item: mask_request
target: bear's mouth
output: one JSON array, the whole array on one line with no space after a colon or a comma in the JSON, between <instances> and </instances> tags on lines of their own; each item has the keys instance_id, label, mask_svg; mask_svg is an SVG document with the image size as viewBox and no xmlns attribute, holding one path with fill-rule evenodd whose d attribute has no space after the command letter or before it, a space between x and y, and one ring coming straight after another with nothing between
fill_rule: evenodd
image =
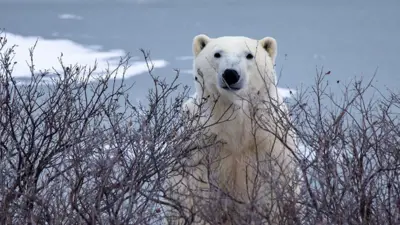
<instances>
[{"instance_id":1,"label":"bear's mouth","mask_svg":"<svg viewBox=\"0 0 400 225\"><path fill-rule=\"evenodd\" d=\"M229 86L224 86L220 88L222 88L222 89L230 91L237 91L241 89L242 88Z\"/></svg>"}]
</instances>

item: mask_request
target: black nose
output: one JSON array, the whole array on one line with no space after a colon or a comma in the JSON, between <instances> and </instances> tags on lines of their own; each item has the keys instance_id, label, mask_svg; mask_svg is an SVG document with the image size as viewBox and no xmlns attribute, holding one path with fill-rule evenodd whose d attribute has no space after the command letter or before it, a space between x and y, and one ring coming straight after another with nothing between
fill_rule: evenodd
<instances>
[{"instance_id":1,"label":"black nose","mask_svg":"<svg viewBox=\"0 0 400 225\"><path fill-rule=\"evenodd\" d=\"M222 76L228 86L232 85L238 82L240 78L240 76L236 70L230 69L226 69L223 74Z\"/></svg>"}]
</instances>

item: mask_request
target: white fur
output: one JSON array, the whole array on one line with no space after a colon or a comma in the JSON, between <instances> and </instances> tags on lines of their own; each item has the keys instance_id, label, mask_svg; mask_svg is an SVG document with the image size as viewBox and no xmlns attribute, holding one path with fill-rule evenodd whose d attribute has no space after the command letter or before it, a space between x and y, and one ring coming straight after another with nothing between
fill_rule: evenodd
<instances>
[{"instance_id":1,"label":"white fur","mask_svg":"<svg viewBox=\"0 0 400 225\"><path fill-rule=\"evenodd\" d=\"M267 37L260 40L256 40L245 37L238 37L228 36L216 38L210 38L205 35L198 35L193 39L194 73L196 92L194 96L184 104L184 110L200 116L200 123L208 125L231 118L232 120L213 125L208 128L207 134L214 134L223 144L205 151L198 151L187 161L193 163L204 162L204 156L218 161L218 163L212 163L208 174L204 166L197 166L191 170L195 176L207 182L211 182L240 201L249 202L248 190L252 190L253 186L252 181L256 176L255 169L249 168L248 165L258 165L260 171L265 174L272 172L267 162L259 162L267 159L269 155L275 157L285 169L284 173L291 173L289 161L290 155L285 145L275 139L269 132L259 129L254 121L261 117L272 130L278 126L273 120L278 118L278 113L270 107L272 102L281 104L280 108L286 117L287 109L278 93L276 85L274 65L277 52L277 45L275 39ZM222 89L220 81L221 75L225 69L234 69L239 72L243 83L243 88L237 91ZM271 203L266 194L271 189L266 182L260 184L257 195L263 203ZM185 185L207 189L211 186L206 183L200 182L191 176L183 176ZM188 207L201 205L194 197L184 200ZM288 136L287 145L294 149L293 139ZM248 53L254 55L253 59L245 58ZM196 106L206 99L201 109ZM216 52L222 56L218 58L213 57ZM199 194L199 189L194 193ZM209 196L209 193L201 195ZM230 209L225 209L228 213Z\"/></svg>"}]
</instances>

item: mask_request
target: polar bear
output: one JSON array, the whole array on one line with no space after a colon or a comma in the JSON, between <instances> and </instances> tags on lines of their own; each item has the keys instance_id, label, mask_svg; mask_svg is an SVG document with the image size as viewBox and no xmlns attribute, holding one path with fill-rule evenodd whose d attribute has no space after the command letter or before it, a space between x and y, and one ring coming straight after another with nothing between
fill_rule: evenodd
<instances>
[{"instance_id":1,"label":"polar bear","mask_svg":"<svg viewBox=\"0 0 400 225\"><path fill-rule=\"evenodd\" d=\"M278 206L276 198L283 199L284 193L280 191L293 180L294 168L291 155L295 148L294 139L292 131L287 125L289 120L287 108L278 92L274 66L277 53L277 41L271 37L267 37L257 40L241 36L227 36L212 38L204 34L200 34L193 38L193 71L196 94L183 105L183 111L197 119L196 126L203 125L204 129L194 139L197 147L185 162L187 163L186 173L175 177L175 183L179 180L181 184L175 187L185 194L185 198L179 198L183 205L194 212L195 218L194 224L260 224L262 219L256 220L254 215L247 214L251 221L245 219L244 212L250 212L249 208L259 206L261 210L272 212L269 216L260 216L268 219L270 225ZM204 147L205 139L212 137L218 142L211 147Z\"/></svg>"}]
</instances>

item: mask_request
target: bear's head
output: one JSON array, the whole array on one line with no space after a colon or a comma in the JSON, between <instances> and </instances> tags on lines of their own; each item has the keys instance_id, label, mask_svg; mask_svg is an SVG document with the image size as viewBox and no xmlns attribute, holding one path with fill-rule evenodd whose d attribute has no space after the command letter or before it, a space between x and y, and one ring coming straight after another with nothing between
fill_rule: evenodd
<instances>
[{"instance_id":1,"label":"bear's head","mask_svg":"<svg viewBox=\"0 0 400 225\"><path fill-rule=\"evenodd\" d=\"M202 93L203 90L209 93L218 93L225 98L233 101L238 98L234 96L243 96L249 93L258 93L262 90L266 90L275 85L275 73L274 66L277 53L277 44L275 39L271 37L266 37L260 40L253 39L239 36L227 36L216 38L211 38L203 34L199 34L193 39L194 73L197 93Z\"/></svg>"}]
</instances>

